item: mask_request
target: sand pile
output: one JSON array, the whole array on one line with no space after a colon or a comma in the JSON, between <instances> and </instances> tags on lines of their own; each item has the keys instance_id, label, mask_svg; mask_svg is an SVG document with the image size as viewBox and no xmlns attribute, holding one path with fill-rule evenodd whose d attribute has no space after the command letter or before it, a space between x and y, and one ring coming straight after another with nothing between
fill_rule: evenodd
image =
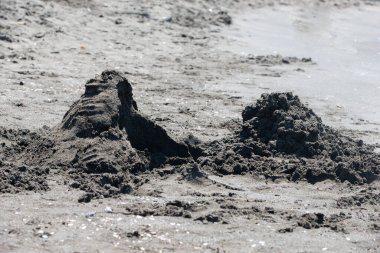
<instances>
[{"instance_id":1,"label":"sand pile","mask_svg":"<svg viewBox=\"0 0 380 253\"><path fill-rule=\"evenodd\" d=\"M28 148L16 152L15 148L10 152L12 160L18 160L21 156L27 166L47 166L68 174L70 186L89 192L80 201L88 201L93 197L102 196L106 197L121 193L128 193L149 179L145 178L140 178L140 174L147 172L165 163L172 164L182 164L191 159L188 149L186 145L171 138L164 129L139 112L133 97L131 85L122 75L115 71L105 71L99 77L89 80L85 87L85 92L79 100L72 105L59 125L46 133L45 141L34 141L29 138L27 142Z\"/></svg>"},{"instance_id":2,"label":"sand pile","mask_svg":"<svg viewBox=\"0 0 380 253\"><path fill-rule=\"evenodd\" d=\"M50 142L37 133L33 133L27 130L19 130L0 128L0 193L16 193L24 190L33 191L48 190L49 188L47 184L46 179L49 173L49 168L44 166L28 166L26 162L27 160L32 161L37 156L44 153L43 150L35 154L32 150L31 145L33 143L44 143L47 148ZM24 156L25 153L30 153L29 157Z\"/></svg>"},{"instance_id":3,"label":"sand pile","mask_svg":"<svg viewBox=\"0 0 380 253\"><path fill-rule=\"evenodd\" d=\"M141 173L147 172L165 163L184 163L190 156L186 145L176 141L170 137L165 130L138 111L137 104L134 100L130 83L120 73L113 71L105 71L98 77L87 82L84 95L74 103L64 117L62 123L54 129L53 134L56 142L55 151L51 163L66 167L69 171L72 180L69 184L73 187L77 187L89 193L80 200L87 201L93 197L102 196L106 197L121 193L128 193L150 179L139 177Z\"/></svg>"},{"instance_id":4,"label":"sand pile","mask_svg":"<svg viewBox=\"0 0 380 253\"><path fill-rule=\"evenodd\" d=\"M310 109L303 105L297 96L295 96L291 93L274 93L270 94L265 94L253 105L247 106L242 113L243 123L241 134L241 139L258 141L266 145L266 150L275 155L282 154L293 154L299 157L310 157L327 156L334 160L339 156L356 156L370 152L369 147L364 147L361 141L355 141L345 138L336 131L323 124L321 119Z\"/></svg>"},{"instance_id":5,"label":"sand pile","mask_svg":"<svg viewBox=\"0 0 380 253\"><path fill-rule=\"evenodd\" d=\"M247 106L242 113L243 122L235 137L221 140L204 147L204 154L197 160L207 169L212 169L222 174L238 174L250 172L273 179L284 177L294 181L305 179L312 183L329 179L359 183L371 182L376 179L380 171L380 157L373 152L373 147L366 145L361 141L356 141L344 136L338 132L323 124L321 119L311 110L301 103L298 97L290 93L264 94L255 104Z\"/></svg>"},{"instance_id":6,"label":"sand pile","mask_svg":"<svg viewBox=\"0 0 380 253\"><path fill-rule=\"evenodd\" d=\"M64 117L62 122L54 131L54 138L59 143L56 156L60 158L62 163L68 163L74 167L81 168L89 173L96 173L138 170L156 167L165 161L165 157L190 157L189 153L186 145L171 139L165 130L138 111L137 104L133 99L132 88L128 81L118 73L114 71L105 71L98 78L89 80L86 85L85 92L81 99L74 103ZM70 146L69 150L62 148L62 146Z\"/></svg>"}]
</instances>

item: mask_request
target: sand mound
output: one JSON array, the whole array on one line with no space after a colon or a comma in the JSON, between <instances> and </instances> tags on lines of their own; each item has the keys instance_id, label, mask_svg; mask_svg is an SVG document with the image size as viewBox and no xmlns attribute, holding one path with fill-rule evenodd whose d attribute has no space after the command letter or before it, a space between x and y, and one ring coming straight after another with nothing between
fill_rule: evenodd
<instances>
[{"instance_id":1,"label":"sand mound","mask_svg":"<svg viewBox=\"0 0 380 253\"><path fill-rule=\"evenodd\" d=\"M58 133L62 135L63 139L72 139L76 137L82 138L95 138L100 136L111 139L120 139L124 134L134 148L141 150L147 149L151 152L160 152L170 156L178 156L185 157L189 155L186 145L177 142L170 138L164 129L159 126L138 111L137 104L133 99L132 88L128 80L119 73L115 71L104 71L98 78L89 80L85 87L85 92L81 99L74 103L64 117L62 122L58 127Z\"/></svg>"},{"instance_id":2,"label":"sand mound","mask_svg":"<svg viewBox=\"0 0 380 253\"><path fill-rule=\"evenodd\" d=\"M281 152L291 154L296 154L302 156L313 156L321 153L324 147L320 142L326 131L320 118L315 115L312 111L304 106L297 97L290 93L275 93L271 94L265 94L258 100L256 104L247 106L242 113L243 119L243 128L241 132L242 139L253 139L261 142L268 146L268 150L275 152Z\"/></svg>"},{"instance_id":3,"label":"sand mound","mask_svg":"<svg viewBox=\"0 0 380 253\"><path fill-rule=\"evenodd\" d=\"M136 103L133 99L132 88L128 81L118 73L114 71L105 71L98 78L89 80L86 85L85 92L81 99L74 103L64 117L62 122L55 130L55 139L58 140L60 146L69 144L71 147L69 151L72 155L60 156L62 163L62 158L68 160L76 167L82 168L91 173L124 171L139 167L152 168L163 162L165 157L190 157L187 146L172 139L163 129L138 111ZM59 147L59 151L66 153L66 149Z\"/></svg>"},{"instance_id":4,"label":"sand mound","mask_svg":"<svg viewBox=\"0 0 380 253\"><path fill-rule=\"evenodd\" d=\"M17 166L19 167L11 166L5 166L0 168L0 193L17 193L24 190L31 191L41 191L48 190L49 188L46 181L46 178L49 173L49 168L40 168L25 166Z\"/></svg>"},{"instance_id":5,"label":"sand mound","mask_svg":"<svg viewBox=\"0 0 380 253\"><path fill-rule=\"evenodd\" d=\"M139 112L136 103L133 98L132 88L128 80L116 71L104 71L101 75L88 81L85 87L85 92L79 100L73 104L64 117L61 123L52 130L47 132L44 141L35 141L28 137L27 144L28 148L16 152L17 148L11 151L11 160L18 160L21 156L28 166L46 166L67 172L70 178L69 182L72 187L79 188L89 193L82 200L87 201L93 197L110 196L120 193L128 193L147 180L139 177L141 173L147 172L166 163L172 163L179 164L187 162L191 158L187 146L171 138L164 129Z\"/></svg>"},{"instance_id":6,"label":"sand mound","mask_svg":"<svg viewBox=\"0 0 380 253\"><path fill-rule=\"evenodd\" d=\"M70 174L73 180L72 185L88 192L95 196L108 196L120 193L128 193L132 191L133 187L141 184L144 180L140 179L138 174L148 171L168 161L167 157L180 162L191 156L186 145L176 141L170 137L165 130L139 112L133 97L131 84L121 74L115 71L105 71L98 77L87 82L84 95L74 103L64 117L62 123L54 129L54 138L57 144L53 163L63 165L70 169Z\"/></svg>"},{"instance_id":7,"label":"sand mound","mask_svg":"<svg viewBox=\"0 0 380 253\"><path fill-rule=\"evenodd\" d=\"M372 146L364 145L362 141L355 141L344 136L322 123L322 121L315 113L300 102L299 98L291 93L273 93L263 95L255 104L247 106L242 113L243 121L240 129L235 137L215 142L204 148L204 155L198 159L200 164L224 174L238 174L250 172L273 179L285 177L294 181L305 179L312 183L329 179L358 183L371 182L376 179L380 169L380 157L373 152Z\"/></svg>"},{"instance_id":8,"label":"sand mound","mask_svg":"<svg viewBox=\"0 0 380 253\"><path fill-rule=\"evenodd\" d=\"M352 156L370 152L367 147L363 147L363 141L355 141L344 137L334 130L322 123L322 121L313 111L302 104L298 97L290 93L273 93L271 94L264 94L254 105L250 105L245 108L242 114L243 118L243 125L241 133L242 139L250 139L255 140L267 145L266 149L272 153L276 154L283 153L306 157L329 156L334 160L339 156Z\"/></svg>"}]
</instances>

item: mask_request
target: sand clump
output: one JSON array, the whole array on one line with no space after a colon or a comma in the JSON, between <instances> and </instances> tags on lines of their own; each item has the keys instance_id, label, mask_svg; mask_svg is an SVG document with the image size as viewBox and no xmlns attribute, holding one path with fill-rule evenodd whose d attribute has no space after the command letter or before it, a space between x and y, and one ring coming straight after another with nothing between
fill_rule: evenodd
<instances>
[{"instance_id":1,"label":"sand clump","mask_svg":"<svg viewBox=\"0 0 380 253\"><path fill-rule=\"evenodd\" d=\"M32 166L27 165L29 161L33 161L35 157L43 154L45 150L39 150L42 151L35 154L33 152L32 143L44 143L47 148L50 142L38 133L34 133L27 130L6 129L1 127L0 130L0 193L17 193L25 190L30 191L43 191L49 189L46 179L49 174L49 168L42 165ZM29 157L24 156L25 153L30 153Z\"/></svg>"},{"instance_id":2,"label":"sand clump","mask_svg":"<svg viewBox=\"0 0 380 253\"><path fill-rule=\"evenodd\" d=\"M93 197L107 197L122 193L131 193L134 188L150 180L139 175L168 162L183 163L191 156L186 145L171 138L164 129L138 111L137 104L133 99L132 88L128 80L116 71L104 71L100 76L87 82L84 95L74 103L64 117L62 123L55 128L53 133L56 144L54 158L51 162L63 165L69 169L70 179L70 186L79 188L89 193L79 200L87 201Z\"/></svg>"},{"instance_id":3,"label":"sand clump","mask_svg":"<svg viewBox=\"0 0 380 253\"><path fill-rule=\"evenodd\" d=\"M171 17L167 21L177 24L181 26L192 28L203 28L208 25L220 26L223 25L232 25L232 18L227 11L219 9L211 9L210 6L204 6L204 9L183 8L185 7L183 6L174 9Z\"/></svg>"},{"instance_id":4,"label":"sand clump","mask_svg":"<svg viewBox=\"0 0 380 253\"><path fill-rule=\"evenodd\" d=\"M54 131L55 138L62 145L76 146L69 151L76 154L70 162L74 162L75 167L84 167L89 173L104 172L113 172L121 170L132 169L136 166L150 168L158 165L163 162L165 157L186 157L190 156L186 145L176 141L170 137L165 130L138 111L137 104L133 99L132 88L128 81L118 73L114 71L104 71L99 78L89 80L86 85L86 90L81 99L74 103L64 117L62 122ZM67 160L67 156L63 154L63 158ZM58 150L65 152L64 148Z\"/></svg>"},{"instance_id":5,"label":"sand clump","mask_svg":"<svg viewBox=\"0 0 380 253\"><path fill-rule=\"evenodd\" d=\"M275 180L284 177L295 182L304 179L313 184L327 179L343 181L348 181L352 183L368 183L377 180L380 168L380 157L373 152L374 147L366 145L361 141L356 141L345 136L323 124L321 119L310 109L300 102L298 97L290 93L272 93L262 95L260 99L254 104L247 106L242 113L243 122L238 128L234 137L228 138L205 145L203 155L197 159L203 169L214 170L221 174L238 174L251 173Z\"/></svg>"},{"instance_id":6,"label":"sand clump","mask_svg":"<svg viewBox=\"0 0 380 253\"><path fill-rule=\"evenodd\" d=\"M45 166L58 169L60 173L66 173L68 177L67 183L72 187L81 189L87 192L79 201L88 201L94 197L107 197L122 193L131 193L134 188L150 180L139 176L165 163L182 164L191 159L187 146L182 143L171 138L165 130L138 111L137 105L133 98L131 85L121 74L115 71L104 71L100 76L87 82L85 92L79 100L72 105L59 125L48 131L44 134L45 141L34 140L29 137L32 133L25 134L27 148L22 149L15 142L13 150L9 151L11 160L18 160L20 156L28 166Z\"/></svg>"},{"instance_id":7,"label":"sand clump","mask_svg":"<svg viewBox=\"0 0 380 253\"><path fill-rule=\"evenodd\" d=\"M322 121L313 111L302 104L298 97L290 93L273 93L271 94L265 94L258 100L256 104L247 106L242 113L243 121L242 131L240 133L242 139L250 139L258 141L266 145L266 150L275 155L286 154L296 155L298 157L304 157L311 158L319 156L327 156L334 160L339 156L356 156L370 152L363 145L361 141L356 142L344 137L332 129L322 123Z\"/></svg>"}]
</instances>

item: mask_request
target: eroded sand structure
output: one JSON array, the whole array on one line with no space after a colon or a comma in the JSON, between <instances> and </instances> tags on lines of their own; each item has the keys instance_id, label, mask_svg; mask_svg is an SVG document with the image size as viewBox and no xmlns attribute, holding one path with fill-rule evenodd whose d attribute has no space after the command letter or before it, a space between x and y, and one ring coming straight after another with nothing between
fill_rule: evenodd
<instances>
[{"instance_id":1,"label":"eroded sand structure","mask_svg":"<svg viewBox=\"0 0 380 253\"><path fill-rule=\"evenodd\" d=\"M21 166L41 166L57 168L66 171L77 181L71 185L98 195L108 196L116 193L128 193L132 191L131 182L139 181L131 177L159 166L172 157L180 163L187 160L190 156L187 146L183 143L178 142L171 138L164 129L139 112L136 103L133 99L131 84L121 74L115 71L104 71L100 76L87 82L83 96L73 104L59 125L43 134L47 139L35 141L27 134L25 136L27 145L20 149L21 162L25 162ZM92 181L106 191L93 189ZM8 147L15 149L18 142ZM19 160L12 155L13 160ZM85 199L89 200L88 194ZM20 138L14 135L15 139Z\"/></svg>"}]
</instances>

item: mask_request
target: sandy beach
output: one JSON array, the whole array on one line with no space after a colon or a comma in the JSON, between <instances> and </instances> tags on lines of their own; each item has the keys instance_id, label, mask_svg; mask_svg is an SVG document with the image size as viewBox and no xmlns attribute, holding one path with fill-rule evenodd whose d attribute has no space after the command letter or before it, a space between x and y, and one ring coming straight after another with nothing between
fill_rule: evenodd
<instances>
[{"instance_id":1,"label":"sandy beach","mask_svg":"<svg viewBox=\"0 0 380 253\"><path fill-rule=\"evenodd\" d=\"M204 0L163 1L37 0L0 0L0 252L379 252L380 248L380 75L378 70L380 59L380 2L375 0L316 1L286 0L282 1Z\"/></svg>"}]
</instances>

